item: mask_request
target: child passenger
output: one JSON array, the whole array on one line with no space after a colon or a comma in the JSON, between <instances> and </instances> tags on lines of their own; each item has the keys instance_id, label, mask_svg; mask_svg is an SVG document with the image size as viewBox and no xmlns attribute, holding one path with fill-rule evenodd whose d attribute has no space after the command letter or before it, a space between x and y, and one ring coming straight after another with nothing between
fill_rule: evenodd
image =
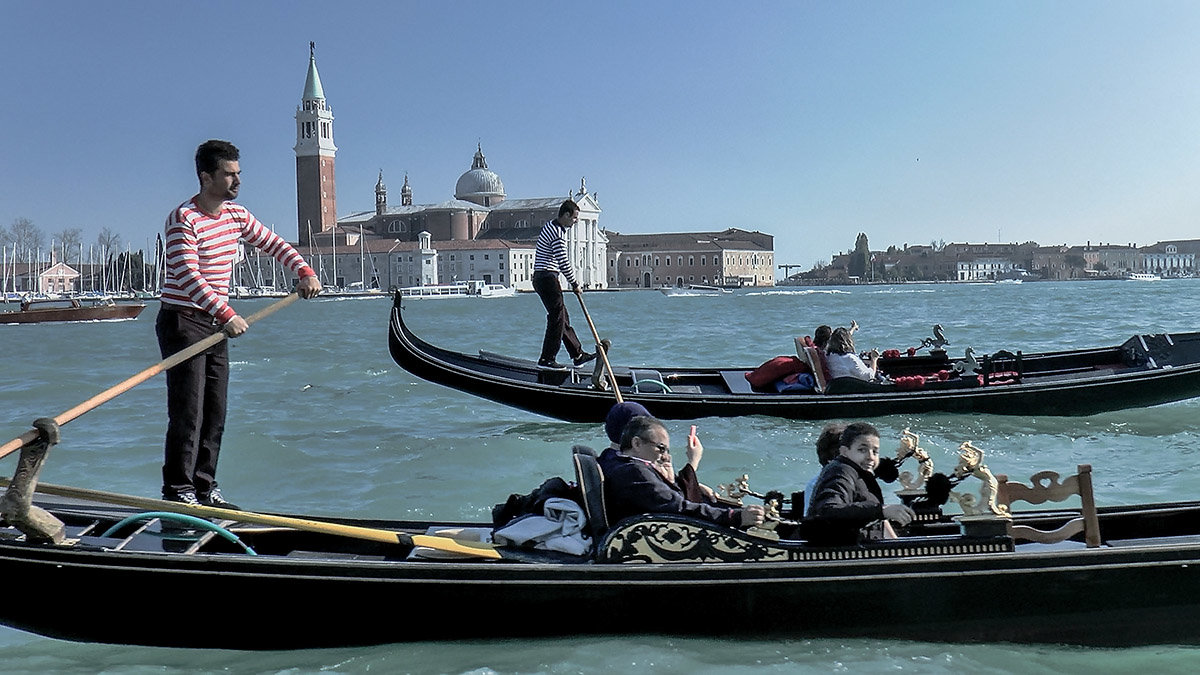
<instances>
[{"instance_id":1,"label":"child passenger","mask_svg":"<svg viewBox=\"0 0 1200 675\"><path fill-rule=\"evenodd\" d=\"M838 455L823 468L817 482L811 504L810 516L805 525L805 536L814 543L837 545L852 544L861 539L896 538L891 521L902 527L913 521L914 513L909 507L899 504L884 504L881 490L873 472L879 463L879 433L873 425L865 422L855 422L847 426L841 435Z\"/></svg>"},{"instance_id":2,"label":"child passenger","mask_svg":"<svg viewBox=\"0 0 1200 675\"><path fill-rule=\"evenodd\" d=\"M826 425L823 429L816 442L816 450L819 463L822 468L839 455L840 439L842 433L846 427L845 423L835 422ZM821 474L820 469L806 485L804 493L804 504L803 517L808 518L811 514L811 509L816 493L816 488Z\"/></svg>"}]
</instances>

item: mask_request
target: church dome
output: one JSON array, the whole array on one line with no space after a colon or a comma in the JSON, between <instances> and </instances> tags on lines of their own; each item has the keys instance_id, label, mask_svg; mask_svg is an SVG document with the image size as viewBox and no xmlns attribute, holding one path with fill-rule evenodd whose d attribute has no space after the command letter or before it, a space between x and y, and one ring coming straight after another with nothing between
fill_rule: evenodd
<instances>
[{"instance_id":1,"label":"church dome","mask_svg":"<svg viewBox=\"0 0 1200 675\"><path fill-rule=\"evenodd\" d=\"M456 184L455 193L455 198L473 202L485 206L492 206L501 202L505 197L504 186L499 176L488 169L485 158L480 145L475 154L471 169L461 175Z\"/></svg>"}]
</instances>

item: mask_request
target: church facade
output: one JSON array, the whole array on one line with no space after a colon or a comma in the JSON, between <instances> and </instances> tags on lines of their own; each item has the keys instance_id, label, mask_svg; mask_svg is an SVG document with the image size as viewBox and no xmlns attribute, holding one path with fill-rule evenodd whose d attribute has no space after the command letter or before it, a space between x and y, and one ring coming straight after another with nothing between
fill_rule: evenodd
<instances>
[{"instance_id":1,"label":"church facade","mask_svg":"<svg viewBox=\"0 0 1200 675\"><path fill-rule=\"evenodd\" d=\"M375 208L337 218L332 112L327 103L316 66L313 46L310 42L310 59L301 106L297 110L297 172L298 242L324 284L385 288L479 280L532 291L533 250L542 225L555 217L564 199L573 198L580 206L580 219L564 238L581 287L593 289L607 288L607 238L599 224L601 209L594 194L589 193L583 179L574 195L509 200L500 176L489 168L480 144L469 169L458 178L452 199L415 205L406 174L399 206L390 206L382 169L375 187Z\"/></svg>"}]
</instances>

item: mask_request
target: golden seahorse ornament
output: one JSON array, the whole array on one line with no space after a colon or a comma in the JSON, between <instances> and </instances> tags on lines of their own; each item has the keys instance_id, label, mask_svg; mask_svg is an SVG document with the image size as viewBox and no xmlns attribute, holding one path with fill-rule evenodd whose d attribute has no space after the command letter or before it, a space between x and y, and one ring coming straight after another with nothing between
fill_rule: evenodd
<instances>
[{"instance_id":1,"label":"golden seahorse ornament","mask_svg":"<svg viewBox=\"0 0 1200 675\"><path fill-rule=\"evenodd\" d=\"M975 446L968 440L959 445L959 461L953 472L953 479L960 481L969 476L977 477L982 483L978 498L972 494L963 494L952 491L949 497L959 504L965 515L977 515L988 514L1006 517L1010 515L1007 505L997 505L998 481L983 462L983 451Z\"/></svg>"},{"instance_id":2,"label":"golden seahorse ornament","mask_svg":"<svg viewBox=\"0 0 1200 675\"><path fill-rule=\"evenodd\" d=\"M903 488L910 490L919 490L932 475L934 471L933 462L929 454L919 446L919 435L913 433L906 427L901 433L900 446L897 450L895 460L898 465L911 456L918 460L918 470L916 476L907 470L899 473L898 479Z\"/></svg>"}]
</instances>

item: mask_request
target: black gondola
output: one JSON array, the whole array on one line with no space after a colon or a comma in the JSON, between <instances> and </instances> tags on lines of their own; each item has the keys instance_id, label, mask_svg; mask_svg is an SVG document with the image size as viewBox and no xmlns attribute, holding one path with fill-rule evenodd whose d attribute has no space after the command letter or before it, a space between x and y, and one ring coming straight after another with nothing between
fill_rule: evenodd
<instances>
[{"instance_id":1,"label":"black gondola","mask_svg":"<svg viewBox=\"0 0 1200 675\"><path fill-rule=\"evenodd\" d=\"M12 580L0 609L0 624L67 640L194 648L283 649L379 644L414 640L637 633L812 637L825 636L985 642L1010 641L1108 645L1196 643L1200 636L1200 501L1099 509L1100 547L1069 540L1054 544L1020 544L1002 531L966 536L943 517L924 524L913 537L842 547L818 548L668 516L642 516L621 522L603 537L596 556L580 557L523 549L501 550L498 559L413 559L412 547L276 527L221 523L241 544L205 532L189 538L157 519L136 519L113 529L135 510L64 498L40 498L39 503L65 522L68 538L63 544L32 543L13 528L0 528L0 575ZM705 620L656 623L629 620L636 612L668 606ZM1055 527L1079 513L1055 510L1014 515L1014 522ZM340 524L417 534L431 523L339 520ZM221 602L220 620L194 606L196 596Z\"/></svg>"},{"instance_id":2,"label":"black gondola","mask_svg":"<svg viewBox=\"0 0 1200 675\"><path fill-rule=\"evenodd\" d=\"M1116 347L1029 354L1000 352L970 364L952 361L945 352L880 359L880 369L900 381L941 372L957 375L944 380L931 377L920 388L905 389L895 384L875 384L840 378L828 383L827 392L779 393L754 390L744 376L753 368L631 368L613 364L616 380L624 398L644 404L655 416L664 419L691 419L709 416L763 415L799 419L849 419L936 412L1041 416L1078 416L1156 405L1200 396L1200 333L1137 335ZM614 399L595 369L545 370L532 361L483 352L476 356L438 348L418 338L404 323L400 297L396 296L391 315L388 346L395 363L423 379L507 405L567 421L602 422Z\"/></svg>"}]
</instances>

